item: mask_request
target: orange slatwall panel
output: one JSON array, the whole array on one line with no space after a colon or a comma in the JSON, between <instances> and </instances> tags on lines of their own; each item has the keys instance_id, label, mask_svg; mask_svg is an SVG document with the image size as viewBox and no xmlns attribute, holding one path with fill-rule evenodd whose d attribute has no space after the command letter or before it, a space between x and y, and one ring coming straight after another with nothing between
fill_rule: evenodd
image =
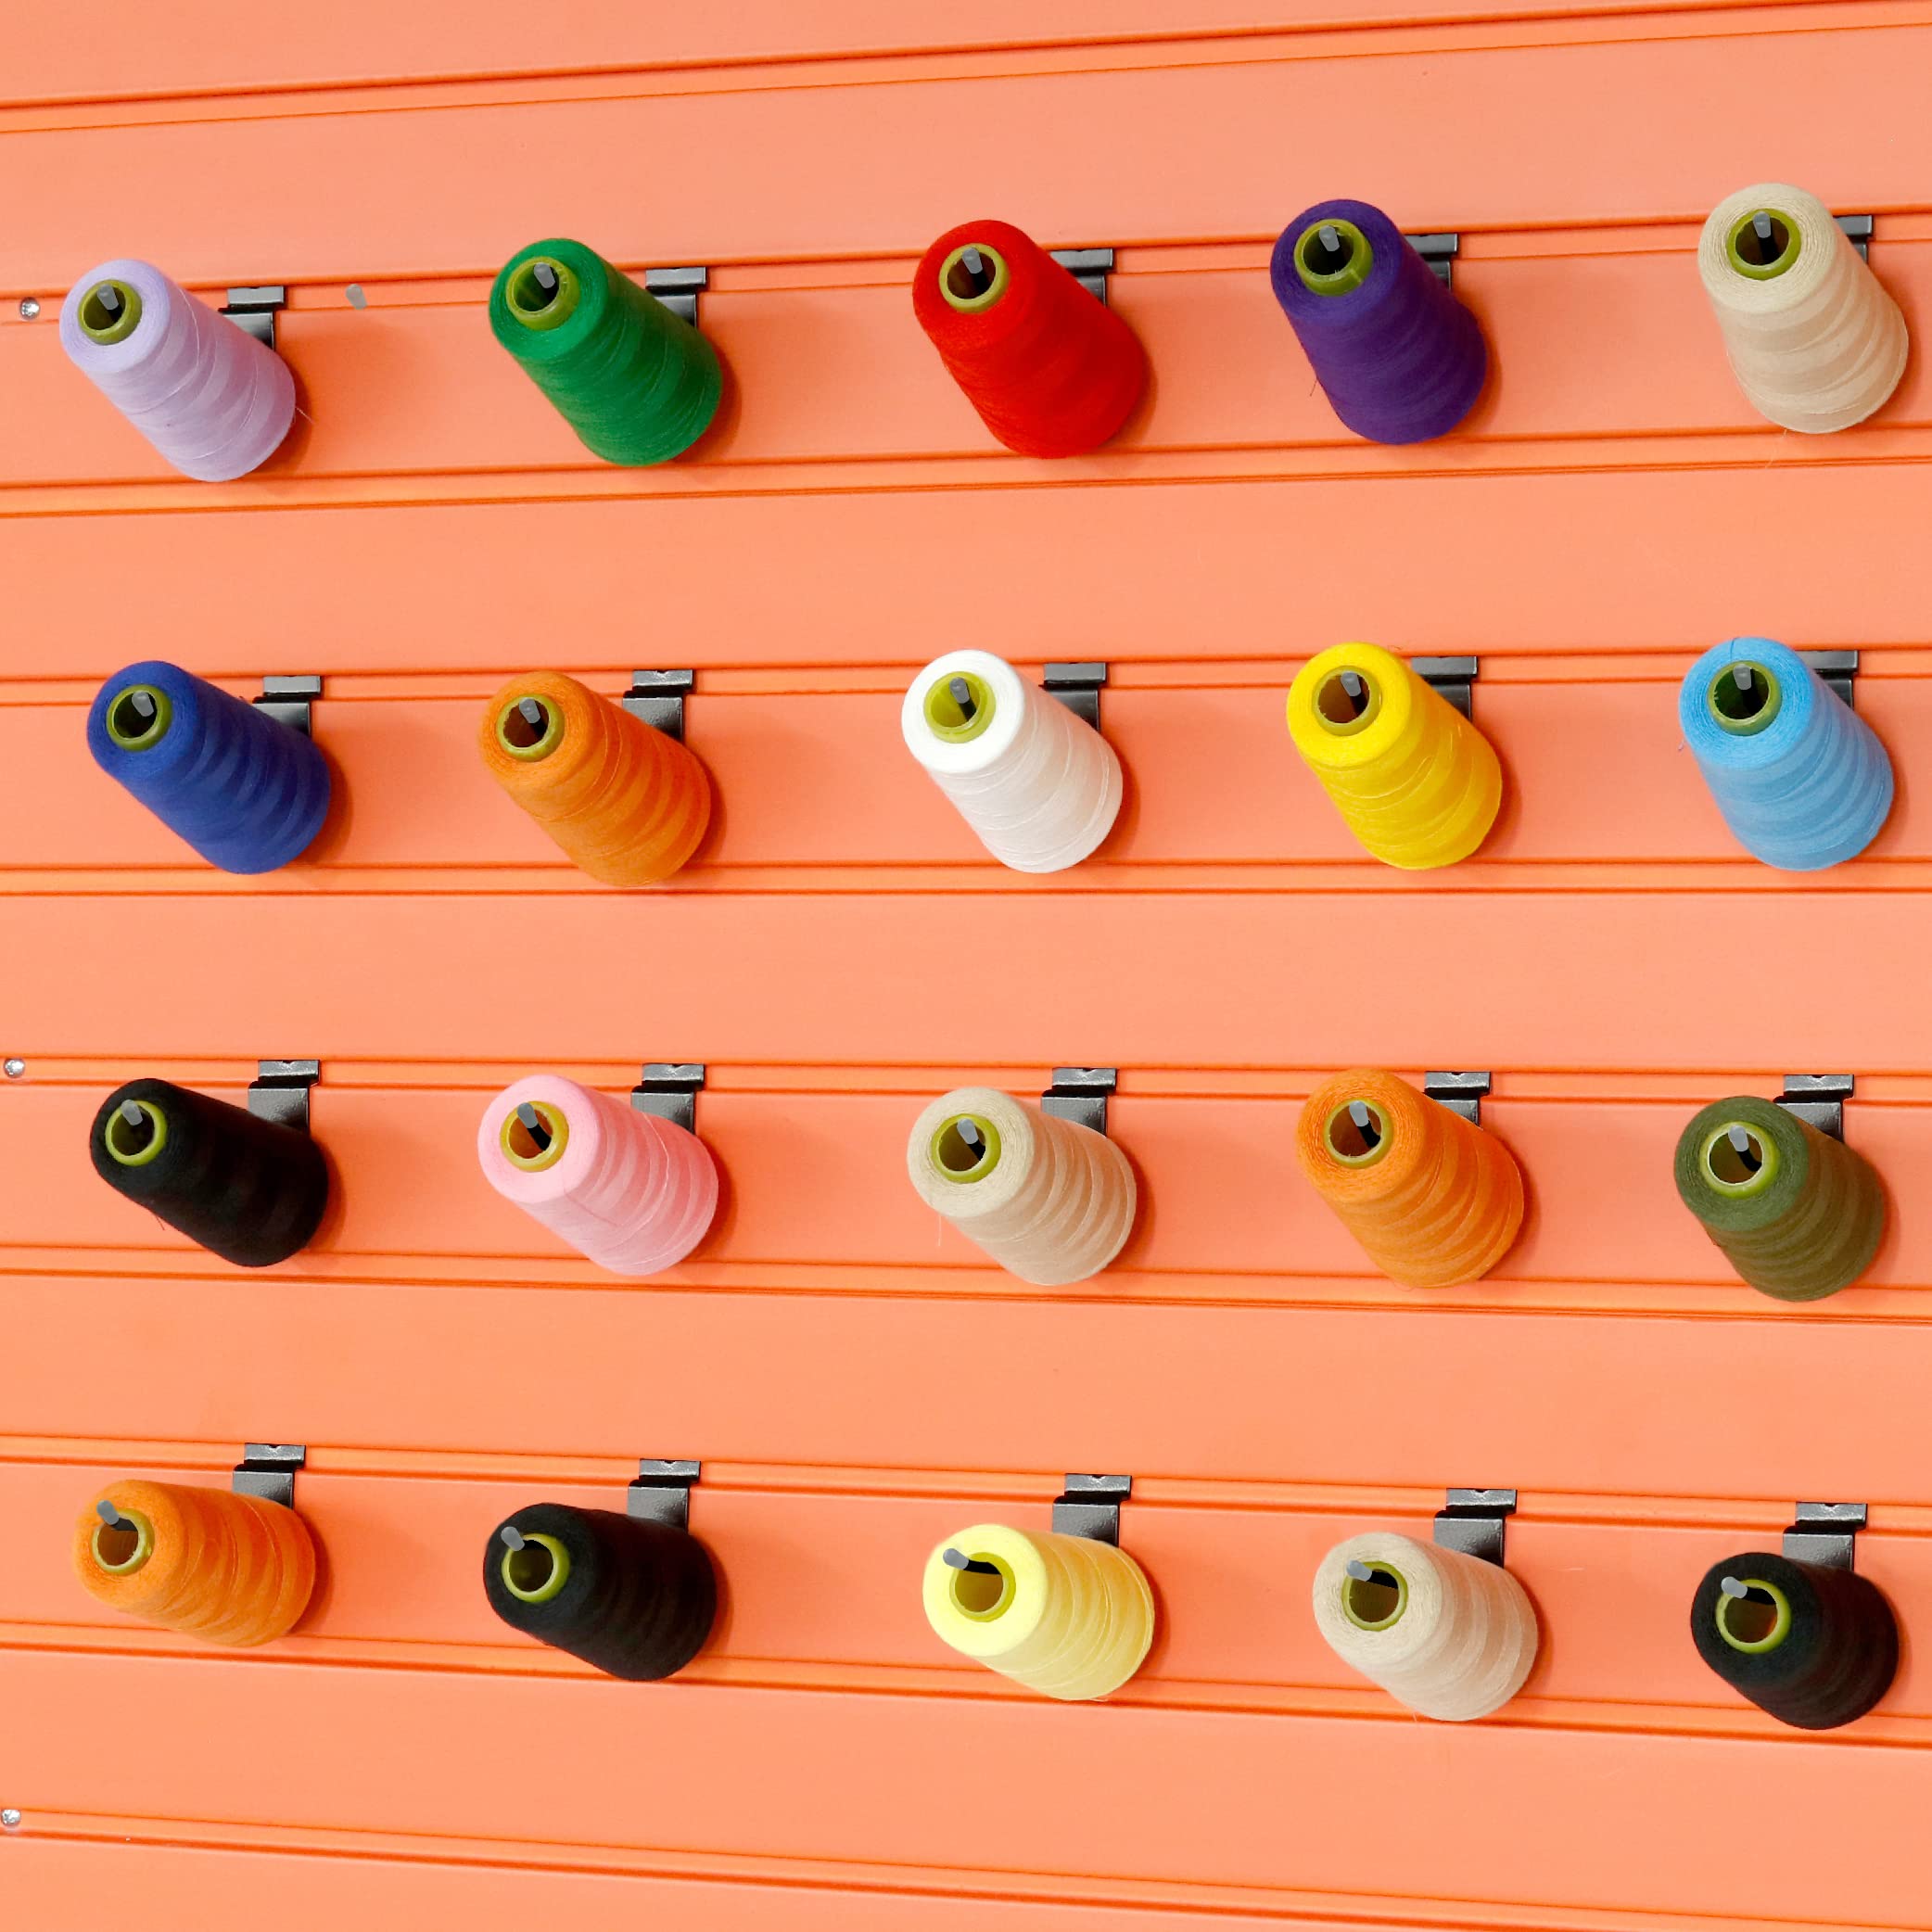
<instances>
[{"instance_id":1,"label":"orange slatwall panel","mask_svg":"<svg viewBox=\"0 0 1932 1932\"><path fill-rule=\"evenodd\" d=\"M1932 613L1920 586L1932 387L1919 362L1874 424L1811 441L1759 421L1730 382L1692 259L1703 211L1767 172L1880 218L1871 260L1915 328L1932 329L1932 6L1922 0L1290 0L1239 19L1224 0L737 3L134 7L0 19L0 118L14 182L0 230L0 1054L25 1061L0 1096L0 1925L82 1932L137 1908L146 1932L651 1923L744 1932L1735 1932L1735 1926L1932 1928L1921 1822L1932 1799L1932 1475L1922 1420L1932 1375L1932 1063L1920 905L1932 887ZM977 210L1120 252L1112 299L1149 346L1155 385L1113 447L1054 465L994 447L917 332L906 285L930 236ZM1499 375L1463 432L1388 451L1340 432L1267 290L1268 245L1296 209L1341 191L1464 237L1455 283L1491 332ZM562 228L629 265L714 264L702 318L731 371L719 425L686 459L650 472L596 465L488 337L488 277L517 244ZM675 885L623 896L578 875L487 780L473 744L483 699L533 654L616 695L634 667L694 666L687 736L718 787L715 831ZM1376 1276L1294 1166L1297 1109L1325 1074L1356 1063L1493 1070L1485 1118L1527 1174L1525 1237L1491 1280L1421 1295ZM92 766L82 720L102 676L156 654L250 693L265 672L323 673L315 726L345 801L308 859L261 880L210 872ZM1710 642L1750 630L1864 655L1858 705L1895 758L1898 808L1866 858L1819 878L1770 873L1736 849L1677 736L1675 683ZM538 1067L620 1092L653 1058L707 1063L698 1118L727 1182L718 1224L686 1263L646 1283L604 1275L489 1190L473 1154L485 1097ZM260 476L205 487L173 475L65 363L53 316L72 276L125 249L200 289L280 279L305 421ZM993 866L899 744L898 698L917 665L970 640L1016 660L1108 659L1104 720L1130 782L1115 835L1075 872L1029 879ZM1447 1485L1517 1485L1508 1558L1540 1606L1544 1649L1522 1696L1480 1725L1413 1721L1320 1643L1307 1584L1330 1543L1370 1526L1422 1534ZM919 1567L947 1529L990 1515L1040 1526L1066 1469L1132 1471L1124 1527L1163 1620L1143 1673L1104 1706L1051 1706L945 1650L920 1614ZM1143 1217L1113 1269L1063 1291L1020 1283L922 1210L903 1178L904 1133L926 1099L968 1080L1034 1093L1065 1062L1120 1065L1112 1128L1140 1176ZM1348 637L1484 660L1475 703L1511 786L1483 852L1446 874L1398 875L1363 858L1289 746L1282 700L1306 655ZM489 1527L535 1497L616 1506L638 1455L702 1457L692 1513L724 1583L714 1641L678 1681L625 1686L500 1626L477 1581ZM115 1474L221 1482L247 1440L306 1443L297 1497L326 1556L313 1608L286 1641L235 1657L112 1616L71 1579L70 1520ZM1695 1107L1805 1070L1857 1073L1849 1135L1886 1176L1897 1218L1866 1281L1820 1306L1784 1308L1739 1285L1674 1199L1670 1152ZM313 1115L337 1199L312 1249L259 1275L228 1268L98 1185L83 1140L102 1092L138 1071L236 1095L261 1057L320 1056ZM1838 1734L1784 1731L1702 1669L1684 1626L1695 1580L1719 1554L1774 1538L1800 1496L1867 1500L1860 1562L1899 1608L1905 1658L1880 1709Z\"/></svg>"},{"instance_id":2,"label":"orange slatwall panel","mask_svg":"<svg viewBox=\"0 0 1932 1932\"><path fill-rule=\"evenodd\" d=\"M1104 49L1065 57L1152 65L1189 59L1211 61L1252 50L1256 40L1319 33L1324 28L1424 21L1484 23L1544 13L1544 0L1506 0L1506 5L1404 4L1404 0L1319 0L1244 13L1227 0L1113 0L1103 13L1074 0L972 0L972 6L926 14L889 0L736 0L700 15L656 9L611 9L590 0L567 0L539 17L507 0L472 0L456 36L436 8L397 8L374 0L346 0L295 25L265 19L247 0L205 0L187 12L159 16L127 0L112 0L95 10L96 34L75 37L50 16L21 11L0 26L7 104L84 102L117 106L155 98L437 83L453 75L522 81L543 74L643 74L654 69L719 69L741 84L762 63L826 61L822 81L837 85L864 56L925 59L978 52L998 62L1036 65L1048 48ZM1648 0L1603 0L1580 13L1605 15L1646 11ZM1790 8L1793 24L1825 12L1825 7L1769 0ZM1765 10L1764 0L1728 0Z\"/></svg>"}]
</instances>

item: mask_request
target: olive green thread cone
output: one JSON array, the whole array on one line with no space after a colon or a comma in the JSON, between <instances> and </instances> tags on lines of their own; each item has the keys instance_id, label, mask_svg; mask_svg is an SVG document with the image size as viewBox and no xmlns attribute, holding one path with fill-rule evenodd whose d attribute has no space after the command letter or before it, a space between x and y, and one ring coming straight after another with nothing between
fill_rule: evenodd
<instances>
[{"instance_id":1,"label":"olive green thread cone","mask_svg":"<svg viewBox=\"0 0 1932 1932\"><path fill-rule=\"evenodd\" d=\"M489 297L492 332L595 455L607 462L638 466L664 462L686 451L709 426L721 399L722 376L717 355L704 336L588 247L569 239L542 240L517 252L499 273ZM566 270L574 283L571 301L562 322L536 324L520 320L510 300L510 286L524 264L540 256Z\"/></svg>"},{"instance_id":2,"label":"olive green thread cone","mask_svg":"<svg viewBox=\"0 0 1932 1932\"><path fill-rule=\"evenodd\" d=\"M1717 1101L1694 1116L1679 1138L1673 1169L1680 1196L1747 1284L1787 1303L1819 1300L1853 1284L1871 1264L1886 1230L1887 1202L1882 1182L1863 1157L1772 1102L1749 1095ZM1713 1179L1707 1154L1713 1138L1733 1123L1746 1130L1761 1150L1763 1177L1728 1188Z\"/></svg>"}]
</instances>

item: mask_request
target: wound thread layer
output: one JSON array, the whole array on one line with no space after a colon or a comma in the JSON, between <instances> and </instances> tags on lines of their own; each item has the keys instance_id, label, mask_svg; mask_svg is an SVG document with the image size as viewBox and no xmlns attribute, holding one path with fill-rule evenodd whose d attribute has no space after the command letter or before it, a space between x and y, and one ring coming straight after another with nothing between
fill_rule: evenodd
<instances>
[{"instance_id":1,"label":"wound thread layer","mask_svg":"<svg viewBox=\"0 0 1932 1932\"><path fill-rule=\"evenodd\" d=\"M1295 1149L1303 1171L1379 1268L1393 1280L1417 1288L1457 1286L1484 1277L1505 1257L1519 1235L1524 1210L1523 1183L1516 1161L1499 1140L1391 1073L1358 1068L1331 1076L1316 1087L1302 1109Z\"/></svg>"},{"instance_id":2,"label":"wound thread layer","mask_svg":"<svg viewBox=\"0 0 1932 1932\"><path fill-rule=\"evenodd\" d=\"M1423 1716L1455 1722L1491 1715L1518 1694L1535 1661L1540 1639L1534 1608L1521 1584L1501 1565L1382 1531L1350 1537L1328 1551L1316 1573L1312 1604L1320 1633L1341 1660ZM1370 1573L1364 1579L1351 1574L1351 1564Z\"/></svg>"},{"instance_id":3,"label":"wound thread layer","mask_svg":"<svg viewBox=\"0 0 1932 1932\"><path fill-rule=\"evenodd\" d=\"M984 219L950 229L929 248L914 273L914 312L947 370L997 439L1018 454L1053 458L1090 452L1115 434L1137 405L1146 382L1146 362L1140 345L1126 324L1022 231L1006 222ZM979 250L984 294L962 296L972 284L960 255L969 247Z\"/></svg>"},{"instance_id":4,"label":"wound thread layer","mask_svg":"<svg viewBox=\"0 0 1932 1932\"><path fill-rule=\"evenodd\" d=\"M1088 858L1112 832L1125 792L1118 756L1102 734L1002 659L987 652L962 649L936 658L914 678L902 704L901 725L906 746L995 858L1011 869L1036 873L1062 871Z\"/></svg>"},{"instance_id":5,"label":"wound thread layer","mask_svg":"<svg viewBox=\"0 0 1932 1932\"><path fill-rule=\"evenodd\" d=\"M1886 1695L1896 1674L1900 1646L1896 1616L1875 1585L1851 1570L1799 1561L1760 1549L1725 1557L1707 1570L1695 1594L1690 1615L1692 1635L1701 1659L1723 1681L1784 1724L1812 1731L1838 1728L1864 1715ZM1739 1594L1725 1591L1728 1578Z\"/></svg>"},{"instance_id":6,"label":"wound thread layer","mask_svg":"<svg viewBox=\"0 0 1932 1932\"><path fill-rule=\"evenodd\" d=\"M1738 636L1704 652L1686 675L1679 692L1680 729L1732 833L1760 861L1787 871L1817 871L1862 853L1883 828L1894 801L1894 775L1889 756L1871 728L1821 680L1799 654L1770 639Z\"/></svg>"},{"instance_id":7,"label":"wound thread layer","mask_svg":"<svg viewBox=\"0 0 1932 1932\"><path fill-rule=\"evenodd\" d=\"M74 1528L73 1558L77 1578L93 1597L114 1610L215 1644L244 1648L285 1635L307 1608L316 1578L316 1555L310 1530L293 1509L262 1499L211 1488L125 1479L108 1485L82 1513ZM119 1533L104 1523L96 1506L107 1501L135 1533Z\"/></svg>"},{"instance_id":8,"label":"wound thread layer","mask_svg":"<svg viewBox=\"0 0 1932 1932\"><path fill-rule=\"evenodd\" d=\"M1773 1102L1745 1094L1714 1102L1695 1114L1679 1138L1672 1166L1680 1197L1745 1282L1781 1302L1807 1302L1824 1298L1853 1284L1870 1265L1885 1235L1888 1209L1884 1186L1873 1166L1852 1150Z\"/></svg>"},{"instance_id":9,"label":"wound thread layer","mask_svg":"<svg viewBox=\"0 0 1932 1932\"><path fill-rule=\"evenodd\" d=\"M602 1267L630 1277L656 1274L682 1260L705 1235L716 1214L720 1183L712 1153L696 1136L680 1125L554 1074L537 1074L512 1084L487 1105L478 1128L478 1158L491 1187ZM528 1107L536 1119L534 1128L524 1125L519 1110Z\"/></svg>"},{"instance_id":10,"label":"wound thread layer","mask_svg":"<svg viewBox=\"0 0 1932 1932\"><path fill-rule=\"evenodd\" d=\"M1449 866L1471 855L1488 835L1501 804L1502 778L1499 761L1486 738L1401 658L1372 644L1355 642L1331 647L1310 660L1292 681L1286 715L1293 744L1365 849L1386 863L1411 870Z\"/></svg>"},{"instance_id":11,"label":"wound thread layer","mask_svg":"<svg viewBox=\"0 0 1932 1932\"><path fill-rule=\"evenodd\" d=\"M231 873L256 874L277 869L299 858L316 838L329 813L332 786L327 760L308 735L279 722L266 712L169 662L148 659L127 666L102 684L89 708L86 743L97 765L209 862Z\"/></svg>"},{"instance_id":12,"label":"wound thread layer","mask_svg":"<svg viewBox=\"0 0 1932 1932\"><path fill-rule=\"evenodd\" d=\"M127 258L103 262L78 282L62 305L58 334L69 358L172 465L199 481L229 481L265 463L286 438L297 405L292 373L274 351L182 288L154 265Z\"/></svg>"},{"instance_id":13,"label":"wound thread layer","mask_svg":"<svg viewBox=\"0 0 1932 1932\"><path fill-rule=\"evenodd\" d=\"M909 1172L920 1197L1010 1272L1037 1286L1062 1286L1088 1278L1111 1264L1132 1230L1138 1201L1136 1178L1125 1154L1105 1135L1049 1114L991 1088L958 1088L930 1104L915 1121L908 1145Z\"/></svg>"},{"instance_id":14,"label":"wound thread layer","mask_svg":"<svg viewBox=\"0 0 1932 1932\"><path fill-rule=\"evenodd\" d=\"M483 1585L490 1608L511 1628L582 1659L604 1674L630 1681L655 1681L676 1673L697 1655L711 1633L717 1611L717 1582L711 1561L702 1543L686 1530L616 1512L539 1502L518 1509L491 1532L483 1555ZM526 1566L502 1539L505 1526L537 1548Z\"/></svg>"},{"instance_id":15,"label":"wound thread layer","mask_svg":"<svg viewBox=\"0 0 1932 1932\"><path fill-rule=\"evenodd\" d=\"M485 766L509 794L583 871L607 884L630 887L663 883L687 864L705 836L711 812L711 782L703 765L682 744L563 673L533 671L511 680L491 697L479 722L478 744Z\"/></svg>"},{"instance_id":16,"label":"wound thread layer","mask_svg":"<svg viewBox=\"0 0 1932 1932\"><path fill-rule=\"evenodd\" d=\"M1138 1565L1120 1548L1095 1539L984 1523L963 1528L933 1551L922 1573L922 1602L931 1628L948 1646L1043 1696L1064 1700L1091 1700L1108 1696L1135 1675L1151 1645L1156 1619L1151 1589ZM964 1571L946 1562L950 1548L983 1569Z\"/></svg>"},{"instance_id":17,"label":"wound thread layer","mask_svg":"<svg viewBox=\"0 0 1932 1932\"><path fill-rule=\"evenodd\" d=\"M1383 444L1406 444L1444 435L1461 422L1482 392L1488 370L1488 348L1475 316L1441 282L1385 213L1365 202L1335 198L1306 209L1282 233L1272 254L1270 274L1273 290L1337 415L1354 434Z\"/></svg>"},{"instance_id":18,"label":"wound thread layer","mask_svg":"<svg viewBox=\"0 0 1932 1932\"><path fill-rule=\"evenodd\" d=\"M722 373L716 352L705 336L589 247L574 240L552 237L523 248L498 273L488 304L494 337L571 426L586 448L606 463L649 465L678 456L708 429L722 394Z\"/></svg>"},{"instance_id":19,"label":"wound thread layer","mask_svg":"<svg viewBox=\"0 0 1932 1932\"><path fill-rule=\"evenodd\" d=\"M1902 376L1910 350L1906 324L1898 307L1819 198L1789 184L1767 182L1748 186L1726 197L1709 215L1700 237L1697 266L1737 382L1757 412L1785 428L1812 434L1835 432L1861 422L1888 400Z\"/></svg>"},{"instance_id":20,"label":"wound thread layer","mask_svg":"<svg viewBox=\"0 0 1932 1932\"><path fill-rule=\"evenodd\" d=\"M94 1170L108 1184L211 1252L238 1266L261 1267L283 1262L305 1247L317 1230L329 1201L329 1176L324 1153L307 1132L259 1117L224 1100L155 1078L138 1078L116 1088L101 1105L89 1130Z\"/></svg>"}]
</instances>

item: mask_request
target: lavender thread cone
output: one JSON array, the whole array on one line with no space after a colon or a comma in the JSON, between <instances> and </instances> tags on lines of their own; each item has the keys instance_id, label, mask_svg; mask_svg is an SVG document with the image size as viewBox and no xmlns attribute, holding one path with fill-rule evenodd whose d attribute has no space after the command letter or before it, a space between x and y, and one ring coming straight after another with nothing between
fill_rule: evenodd
<instances>
[{"instance_id":1,"label":"lavender thread cone","mask_svg":"<svg viewBox=\"0 0 1932 1932\"><path fill-rule=\"evenodd\" d=\"M61 308L60 338L67 354L172 465L199 481L230 481L261 466L284 440L294 415L293 375L276 354L146 262L119 258L101 264L77 283ZM83 328L82 315L89 295L106 283L133 293L138 307L129 328L117 341L97 341Z\"/></svg>"},{"instance_id":2,"label":"lavender thread cone","mask_svg":"<svg viewBox=\"0 0 1932 1932\"><path fill-rule=\"evenodd\" d=\"M1312 206L1290 223L1277 240L1271 261L1271 286L1338 416L1354 434L1383 444L1409 444L1443 435L1463 420L1483 389L1488 369L1488 348L1475 317L1445 288L1385 213L1359 200L1333 199ZM1297 251L1303 236L1331 223L1353 249L1353 268L1329 279L1335 293L1310 287L1297 267ZM1349 228L1365 242L1372 258L1365 275Z\"/></svg>"}]
</instances>

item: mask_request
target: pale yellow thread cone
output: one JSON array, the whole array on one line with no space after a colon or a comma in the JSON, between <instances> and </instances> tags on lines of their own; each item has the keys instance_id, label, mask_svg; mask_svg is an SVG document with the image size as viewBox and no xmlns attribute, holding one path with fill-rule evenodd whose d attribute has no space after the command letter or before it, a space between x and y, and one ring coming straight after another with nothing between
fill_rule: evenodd
<instances>
[{"instance_id":1,"label":"pale yellow thread cone","mask_svg":"<svg viewBox=\"0 0 1932 1932\"><path fill-rule=\"evenodd\" d=\"M1085 1537L1026 1532L1002 1524L978 1524L960 1530L934 1550L925 1568L922 1589L926 1616L935 1633L953 1649L1045 1696L1067 1701L1104 1697L1129 1680L1144 1660L1155 1631L1151 1588L1135 1560L1112 1544ZM947 1547L996 1570L992 1576L955 1569L944 1560Z\"/></svg>"}]
</instances>

